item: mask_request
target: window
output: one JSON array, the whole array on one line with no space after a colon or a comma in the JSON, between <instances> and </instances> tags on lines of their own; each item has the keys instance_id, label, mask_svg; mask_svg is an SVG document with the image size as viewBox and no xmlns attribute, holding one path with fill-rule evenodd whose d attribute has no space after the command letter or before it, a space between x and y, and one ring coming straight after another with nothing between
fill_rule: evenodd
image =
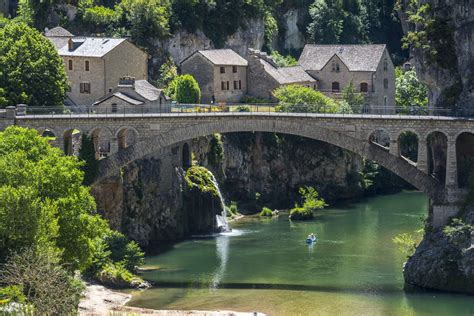
<instances>
[{"instance_id":1,"label":"window","mask_svg":"<svg viewBox=\"0 0 474 316\"><path fill-rule=\"evenodd\" d=\"M339 72L340 71L340 67L339 63L336 63L336 72Z\"/></svg>"},{"instance_id":2,"label":"window","mask_svg":"<svg viewBox=\"0 0 474 316\"><path fill-rule=\"evenodd\" d=\"M333 62L332 65L332 71L335 72L340 72L340 67L339 63Z\"/></svg>"},{"instance_id":3,"label":"window","mask_svg":"<svg viewBox=\"0 0 474 316\"><path fill-rule=\"evenodd\" d=\"M226 90L226 87L225 82L221 82L221 90Z\"/></svg>"},{"instance_id":4,"label":"window","mask_svg":"<svg viewBox=\"0 0 474 316\"><path fill-rule=\"evenodd\" d=\"M237 73L237 66L234 66L232 67L233 73Z\"/></svg>"},{"instance_id":5,"label":"window","mask_svg":"<svg viewBox=\"0 0 474 316\"><path fill-rule=\"evenodd\" d=\"M238 90L238 82L236 81L233 82L234 86L234 90Z\"/></svg>"},{"instance_id":6,"label":"window","mask_svg":"<svg viewBox=\"0 0 474 316\"><path fill-rule=\"evenodd\" d=\"M387 89L388 89L389 85L388 80L386 77L384 80L384 88Z\"/></svg>"},{"instance_id":7,"label":"window","mask_svg":"<svg viewBox=\"0 0 474 316\"><path fill-rule=\"evenodd\" d=\"M91 90L90 83L80 83L80 93L86 94L90 94L91 92Z\"/></svg>"},{"instance_id":8,"label":"window","mask_svg":"<svg viewBox=\"0 0 474 316\"><path fill-rule=\"evenodd\" d=\"M229 82L228 80L226 83L226 90L229 90L230 89Z\"/></svg>"},{"instance_id":9,"label":"window","mask_svg":"<svg viewBox=\"0 0 474 316\"><path fill-rule=\"evenodd\" d=\"M332 91L334 92L338 92L340 91L340 87L339 82L333 82L332 85Z\"/></svg>"},{"instance_id":10,"label":"window","mask_svg":"<svg viewBox=\"0 0 474 316\"><path fill-rule=\"evenodd\" d=\"M314 91L315 90L317 90L317 85L315 83L313 86Z\"/></svg>"},{"instance_id":11,"label":"window","mask_svg":"<svg viewBox=\"0 0 474 316\"><path fill-rule=\"evenodd\" d=\"M112 113L117 113L118 107L117 109L117 104L115 103L114 102L111 106Z\"/></svg>"},{"instance_id":12,"label":"window","mask_svg":"<svg viewBox=\"0 0 474 316\"><path fill-rule=\"evenodd\" d=\"M360 92L367 93L368 91L368 84L364 82L363 81L360 85Z\"/></svg>"},{"instance_id":13,"label":"window","mask_svg":"<svg viewBox=\"0 0 474 316\"><path fill-rule=\"evenodd\" d=\"M73 70L73 60L68 60L68 68L69 70Z\"/></svg>"},{"instance_id":14,"label":"window","mask_svg":"<svg viewBox=\"0 0 474 316\"><path fill-rule=\"evenodd\" d=\"M89 71L89 62L87 59L85 62L85 71Z\"/></svg>"},{"instance_id":15,"label":"window","mask_svg":"<svg viewBox=\"0 0 474 316\"><path fill-rule=\"evenodd\" d=\"M220 67L220 73L223 74L225 73L225 67Z\"/></svg>"},{"instance_id":16,"label":"window","mask_svg":"<svg viewBox=\"0 0 474 316\"><path fill-rule=\"evenodd\" d=\"M387 106L388 104L388 100L387 96L384 96L384 106Z\"/></svg>"},{"instance_id":17,"label":"window","mask_svg":"<svg viewBox=\"0 0 474 316\"><path fill-rule=\"evenodd\" d=\"M385 72L388 71L388 63L387 59L384 60L384 64L383 68Z\"/></svg>"},{"instance_id":18,"label":"window","mask_svg":"<svg viewBox=\"0 0 474 316\"><path fill-rule=\"evenodd\" d=\"M239 83L239 90L243 89L242 88L242 84L240 79L238 83Z\"/></svg>"}]
</instances>

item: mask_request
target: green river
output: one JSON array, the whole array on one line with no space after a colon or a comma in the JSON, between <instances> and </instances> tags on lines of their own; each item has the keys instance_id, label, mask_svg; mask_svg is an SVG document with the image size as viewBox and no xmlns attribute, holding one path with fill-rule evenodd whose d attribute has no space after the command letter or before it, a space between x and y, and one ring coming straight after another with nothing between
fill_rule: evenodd
<instances>
[{"instance_id":1,"label":"green river","mask_svg":"<svg viewBox=\"0 0 474 316\"><path fill-rule=\"evenodd\" d=\"M147 266L159 266L158 270L143 273L143 277L156 285L153 289L133 293L133 299L128 305L156 309L177 309L257 311L272 315L474 315L474 297L470 296L429 292L404 293L403 288L402 266L405 259L391 239L398 233L415 231L420 225L420 217L427 213L428 201L424 194L414 192L407 192L394 195L377 197L343 207L330 207L319 212L314 220L306 222L290 222L286 213L272 219L261 219L257 217L248 217L231 223L234 232L209 238L197 238L176 244L169 250L157 256L147 258ZM319 236L315 246L308 246L305 242L305 236L314 231Z\"/></svg>"}]
</instances>

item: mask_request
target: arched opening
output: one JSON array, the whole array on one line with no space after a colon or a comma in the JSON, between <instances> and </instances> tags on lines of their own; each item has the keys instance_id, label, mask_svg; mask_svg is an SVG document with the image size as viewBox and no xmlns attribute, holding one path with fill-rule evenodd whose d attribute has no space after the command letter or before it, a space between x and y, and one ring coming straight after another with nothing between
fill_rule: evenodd
<instances>
[{"instance_id":1,"label":"arched opening","mask_svg":"<svg viewBox=\"0 0 474 316\"><path fill-rule=\"evenodd\" d=\"M138 133L135 129L131 128L122 128L118 133L118 145L119 149L124 149L132 145L138 141Z\"/></svg>"},{"instance_id":2,"label":"arched opening","mask_svg":"<svg viewBox=\"0 0 474 316\"><path fill-rule=\"evenodd\" d=\"M49 138L53 140L57 137L56 136L53 131L49 130L50 129L46 129L41 132L41 136L44 137Z\"/></svg>"},{"instance_id":3,"label":"arched opening","mask_svg":"<svg viewBox=\"0 0 474 316\"><path fill-rule=\"evenodd\" d=\"M417 162L418 158L418 146L419 142L418 135L415 133L411 131L405 131L400 134L398 139L399 149L400 155L405 158L415 163Z\"/></svg>"},{"instance_id":4,"label":"arched opening","mask_svg":"<svg viewBox=\"0 0 474 316\"><path fill-rule=\"evenodd\" d=\"M365 93L369 92L368 91L368 84L366 82L362 82L360 85L360 92Z\"/></svg>"},{"instance_id":5,"label":"arched opening","mask_svg":"<svg viewBox=\"0 0 474 316\"><path fill-rule=\"evenodd\" d=\"M469 187L474 180L474 133L464 132L457 137L456 142L457 169L458 180L458 184L460 188L465 188Z\"/></svg>"},{"instance_id":6,"label":"arched opening","mask_svg":"<svg viewBox=\"0 0 474 316\"><path fill-rule=\"evenodd\" d=\"M95 128L90 134L90 136L94 145L95 155L96 159L99 160L103 158L107 157L110 152L110 147L111 135L109 131L105 129L101 128Z\"/></svg>"},{"instance_id":7,"label":"arched opening","mask_svg":"<svg viewBox=\"0 0 474 316\"><path fill-rule=\"evenodd\" d=\"M340 86L339 82L332 82L332 91L335 92L339 92L340 90Z\"/></svg>"},{"instance_id":8,"label":"arched opening","mask_svg":"<svg viewBox=\"0 0 474 316\"><path fill-rule=\"evenodd\" d=\"M74 129L70 129L64 132L64 151L65 155L72 156L79 156L79 153L81 145L82 137L82 133L80 130Z\"/></svg>"},{"instance_id":9,"label":"arched opening","mask_svg":"<svg viewBox=\"0 0 474 316\"><path fill-rule=\"evenodd\" d=\"M373 132L372 133L369 137L369 141L373 143L389 149L390 145L390 135L386 130L382 129L378 129Z\"/></svg>"},{"instance_id":10,"label":"arched opening","mask_svg":"<svg viewBox=\"0 0 474 316\"><path fill-rule=\"evenodd\" d=\"M182 148L182 166L185 170L191 167L192 164L191 159L192 159L191 154L189 149L189 145L186 143L185 143Z\"/></svg>"},{"instance_id":11,"label":"arched opening","mask_svg":"<svg viewBox=\"0 0 474 316\"><path fill-rule=\"evenodd\" d=\"M428 173L440 182L440 183L445 184L446 178L446 172L447 150L447 137L443 132L435 131L428 135L427 140L427 146L428 168Z\"/></svg>"}]
</instances>

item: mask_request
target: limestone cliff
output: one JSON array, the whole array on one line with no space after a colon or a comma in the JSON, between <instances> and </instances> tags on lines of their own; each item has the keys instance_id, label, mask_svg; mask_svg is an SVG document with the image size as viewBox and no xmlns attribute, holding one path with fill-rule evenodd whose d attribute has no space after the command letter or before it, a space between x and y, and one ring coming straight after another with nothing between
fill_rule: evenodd
<instances>
[{"instance_id":1,"label":"limestone cliff","mask_svg":"<svg viewBox=\"0 0 474 316\"><path fill-rule=\"evenodd\" d=\"M455 220L449 225L443 228L434 230L428 229L421 243L416 250L415 254L409 258L404 269L404 276L407 284L430 289L469 293L474 293L474 209L472 209L463 216L461 216L461 221Z\"/></svg>"},{"instance_id":2,"label":"limestone cliff","mask_svg":"<svg viewBox=\"0 0 474 316\"><path fill-rule=\"evenodd\" d=\"M418 73L421 78L429 86L430 105L434 107L452 108L457 107L461 110L467 108L473 110L474 92L474 30L473 26L474 20L474 2L467 0L419 0L420 5L428 4L430 9L424 15L427 19L432 21L427 25L407 23L407 12L412 11L408 0L404 0L399 14L403 24L405 32L421 30L427 32L427 48L412 48L412 55ZM434 57L430 53L434 48L436 52Z\"/></svg>"}]
</instances>

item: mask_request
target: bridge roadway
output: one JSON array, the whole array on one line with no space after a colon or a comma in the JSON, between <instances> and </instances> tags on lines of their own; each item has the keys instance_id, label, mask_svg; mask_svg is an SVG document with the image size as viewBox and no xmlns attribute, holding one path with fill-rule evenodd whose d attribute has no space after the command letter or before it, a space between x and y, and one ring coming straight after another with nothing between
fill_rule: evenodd
<instances>
[{"instance_id":1,"label":"bridge roadway","mask_svg":"<svg viewBox=\"0 0 474 316\"><path fill-rule=\"evenodd\" d=\"M272 132L297 135L329 143L374 161L395 173L420 190L427 193L432 202L431 220L434 226L442 225L458 211L466 191L457 187L457 171L456 142L460 134L467 133L474 134L474 118L426 116L337 114L254 112L219 112L215 113L171 113L149 114L73 114L35 115L17 114L0 120L0 128L13 124L36 129L41 133L47 132L56 135L56 145L62 148L71 136L72 130L78 130L94 139L95 143L108 142L107 158L101 160L101 164L98 181L116 173L123 167L132 162L153 153L158 153L171 146L185 142L197 137L210 135L214 133L243 132ZM446 170L445 181L441 182L432 176L431 164L427 162L434 153L428 153L428 138L435 133L445 139ZM400 155L399 136L407 130L417 135L418 141L418 158L416 163ZM374 142L374 135L380 135L381 130L389 136L389 147ZM132 138L133 142L123 140Z\"/></svg>"}]
</instances>

